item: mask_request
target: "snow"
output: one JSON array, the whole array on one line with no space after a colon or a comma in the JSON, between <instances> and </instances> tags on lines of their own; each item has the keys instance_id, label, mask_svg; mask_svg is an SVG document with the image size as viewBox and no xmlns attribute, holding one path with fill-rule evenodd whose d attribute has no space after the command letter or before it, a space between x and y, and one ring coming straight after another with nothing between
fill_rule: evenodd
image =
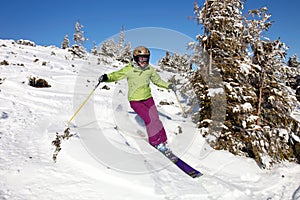
<instances>
[{"instance_id":1,"label":"snow","mask_svg":"<svg viewBox=\"0 0 300 200\"><path fill-rule=\"evenodd\" d=\"M222 88L209 88L209 92L208 95L212 97L217 96L215 95L220 94L224 93L224 89Z\"/></svg>"},{"instance_id":2,"label":"snow","mask_svg":"<svg viewBox=\"0 0 300 200\"><path fill-rule=\"evenodd\" d=\"M242 106L243 110L246 111L251 111L253 109L251 104L247 102L248 103L244 103Z\"/></svg>"},{"instance_id":3,"label":"snow","mask_svg":"<svg viewBox=\"0 0 300 200\"><path fill-rule=\"evenodd\" d=\"M27 200L44 199L79 200L136 199L246 199L290 199L299 197L300 166L293 163L285 163L270 170L260 169L253 159L235 156L225 151L216 151L209 146L189 118L183 118L175 97L171 92L152 86L152 92L160 113L160 117L168 133L170 146L182 159L205 174L200 178L194 180L182 172L159 153L147 144L144 124L129 107L126 96L126 81L106 84L111 90L100 89L105 85L101 84L76 116L70 127L75 136L62 142L62 149L58 155L57 162L53 163L52 156L55 148L51 143L55 138L56 132L62 133L65 129L68 120L93 89L100 74L118 69L117 68L98 64L98 59L90 55L85 59L73 58L69 51L53 47L32 46L17 44L11 40L0 40L0 62L6 60L10 65L0 65L0 173L0 199ZM34 88L28 85L30 75L45 79L52 86L49 88ZM170 105L158 105L161 100L175 102ZM295 113L294 117L300 120L300 115ZM182 133L178 132L178 127L182 128Z\"/></svg>"},{"instance_id":4,"label":"snow","mask_svg":"<svg viewBox=\"0 0 300 200\"><path fill-rule=\"evenodd\" d=\"M251 69L251 66L247 64L243 63L240 64L241 71L243 74L248 75Z\"/></svg>"}]
</instances>

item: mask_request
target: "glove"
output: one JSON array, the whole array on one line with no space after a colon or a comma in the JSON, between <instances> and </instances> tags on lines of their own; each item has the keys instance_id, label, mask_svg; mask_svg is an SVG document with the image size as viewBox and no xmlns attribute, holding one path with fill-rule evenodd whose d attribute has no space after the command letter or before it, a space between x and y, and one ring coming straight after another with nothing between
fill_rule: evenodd
<instances>
[{"instance_id":1,"label":"glove","mask_svg":"<svg viewBox=\"0 0 300 200\"><path fill-rule=\"evenodd\" d=\"M170 89L175 92L176 92L177 88L176 90L176 85L174 84L170 84L168 87L168 89Z\"/></svg>"},{"instance_id":2,"label":"glove","mask_svg":"<svg viewBox=\"0 0 300 200\"><path fill-rule=\"evenodd\" d=\"M99 83L100 82L104 82L108 80L108 78L107 74L104 74L102 75L98 78Z\"/></svg>"}]
</instances>

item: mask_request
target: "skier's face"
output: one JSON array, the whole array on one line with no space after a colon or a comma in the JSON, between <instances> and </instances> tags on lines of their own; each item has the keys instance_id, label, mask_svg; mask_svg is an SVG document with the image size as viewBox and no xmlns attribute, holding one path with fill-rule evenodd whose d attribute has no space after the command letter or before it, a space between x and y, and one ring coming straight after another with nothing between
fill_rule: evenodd
<instances>
[{"instance_id":1,"label":"skier's face","mask_svg":"<svg viewBox=\"0 0 300 200\"><path fill-rule=\"evenodd\" d=\"M140 67L146 67L148 65L149 61L149 56L145 55L147 56L138 56L138 63Z\"/></svg>"},{"instance_id":2,"label":"skier's face","mask_svg":"<svg viewBox=\"0 0 300 200\"><path fill-rule=\"evenodd\" d=\"M138 63L141 68L142 66L142 68L147 66L148 64L148 62L140 62Z\"/></svg>"}]
</instances>

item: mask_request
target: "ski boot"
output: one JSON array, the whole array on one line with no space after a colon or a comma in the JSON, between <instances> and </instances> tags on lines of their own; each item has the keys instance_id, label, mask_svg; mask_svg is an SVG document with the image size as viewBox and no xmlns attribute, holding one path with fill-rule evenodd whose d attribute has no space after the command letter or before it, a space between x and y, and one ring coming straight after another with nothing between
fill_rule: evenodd
<instances>
[{"instance_id":1,"label":"ski boot","mask_svg":"<svg viewBox=\"0 0 300 200\"><path fill-rule=\"evenodd\" d=\"M171 149L168 147L166 143L161 143L155 146L156 150L157 149L162 153L173 162L176 163L178 159L178 157L172 153Z\"/></svg>"}]
</instances>

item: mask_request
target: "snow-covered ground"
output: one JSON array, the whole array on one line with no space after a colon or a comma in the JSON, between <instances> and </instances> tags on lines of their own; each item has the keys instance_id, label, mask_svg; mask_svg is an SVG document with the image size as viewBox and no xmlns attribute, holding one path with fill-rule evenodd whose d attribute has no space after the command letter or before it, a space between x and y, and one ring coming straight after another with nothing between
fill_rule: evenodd
<instances>
[{"instance_id":1,"label":"snow-covered ground","mask_svg":"<svg viewBox=\"0 0 300 200\"><path fill-rule=\"evenodd\" d=\"M184 160L205 174L197 179L190 178L147 144L144 125L128 105L126 94L126 82L113 83L100 85L70 125L71 133L76 135L64 141L56 163L51 159L55 148L51 143L55 138L56 132L63 133L70 118L93 89L100 74L118 69L114 66L105 66L97 64L97 58L90 56L85 60L73 58L69 52L55 47L27 46L17 44L10 40L0 40L0 78L0 199L18 200L51 199L73 200L144 199L251 199L300 199L300 166L292 163L285 163L268 170L261 170L252 159L236 156L224 151L216 151L210 148L190 120L182 117L175 96L171 92L153 86L153 95L159 110L161 119L167 131L171 148ZM29 76L43 78L50 84L51 88L35 88L28 85ZM158 105L162 101L172 103L169 105ZM295 112L294 116L300 119L300 113ZM105 85L109 86L109 90L101 88ZM4 59L10 65L4 65Z\"/></svg>"}]
</instances>

